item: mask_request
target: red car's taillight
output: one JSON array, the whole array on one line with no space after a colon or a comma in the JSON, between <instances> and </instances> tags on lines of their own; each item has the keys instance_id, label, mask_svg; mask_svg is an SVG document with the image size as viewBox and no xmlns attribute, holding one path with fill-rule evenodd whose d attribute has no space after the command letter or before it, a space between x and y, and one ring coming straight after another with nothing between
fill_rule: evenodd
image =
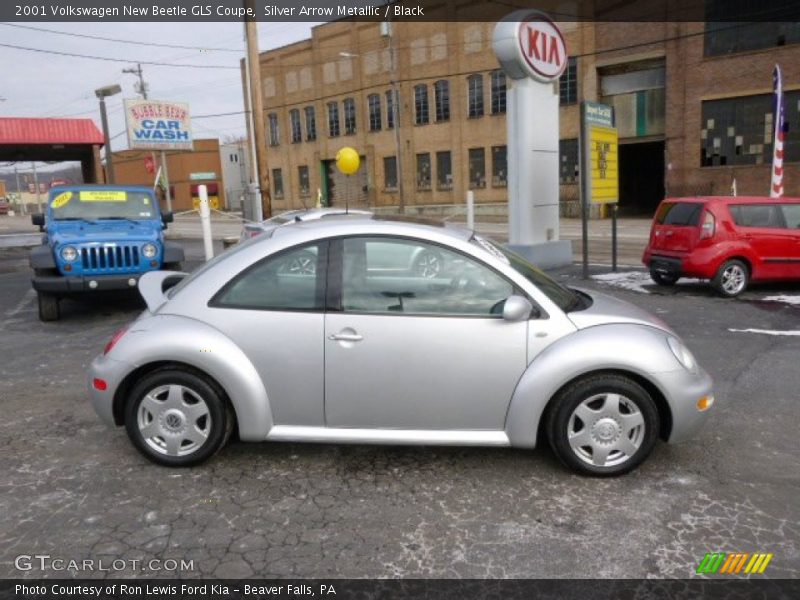
<instances>
[{"instance_id":1,"label":"red car's taillight","mask_svg":"<svg viewBox=\"0 0 800 600\"><path fill-rule=\"evenodd\" d=\"M103 352L104 355L108 354L129 329L130 325L126 325L114 333L109 341L106 345Z\"/></svg>"},{"instance_id":2,"label":"red car's taillight","mask_svg":"<svg viewBox=\"0 0 800 600\"><path fill-rule=\"evenodd\" d=\"M700 239L707 239L713 237L715 230L715 218L712 213L706 211L704 218L701 231Z\"/></svg>"}]
</instances>

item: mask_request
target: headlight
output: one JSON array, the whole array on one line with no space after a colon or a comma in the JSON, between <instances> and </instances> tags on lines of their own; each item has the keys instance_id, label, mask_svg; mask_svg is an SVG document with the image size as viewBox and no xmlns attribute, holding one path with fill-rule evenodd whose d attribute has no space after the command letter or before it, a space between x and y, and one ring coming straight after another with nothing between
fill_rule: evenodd
<instances>
[{"instance_id":1,"label":"headlight","mask_svg":"<svg viewBox=\"0 0 800 600\"><path fill-rule=\"evenodd\" d=\"M145 243L142 248L142 253L144 257L150 259L156 256L158 249L154 244L150 243Z\"/></svg>"},{"instance_id":2,"label":"headlight","mask_svg":"<svg viewBox=\"0 0 800 600\"><path fill-rule=\"evenodd\" d=\"M697 370L697 364L692 354L686 346L678 339L674 337L668 337L667 339L669 346L677 360L688 370L694 372Z\"/></svg>"},{"instance_id":3,"label":"headlight","mask_svg":"<svg viewBox=\"0 0 800 600\"><path fill-rule=\"evenodd\" d=\"M78 256L77 250L71 246L65 246L60 250L61 257L64 261L70 263L76 260Z\"/></svg>"}]
</instances>

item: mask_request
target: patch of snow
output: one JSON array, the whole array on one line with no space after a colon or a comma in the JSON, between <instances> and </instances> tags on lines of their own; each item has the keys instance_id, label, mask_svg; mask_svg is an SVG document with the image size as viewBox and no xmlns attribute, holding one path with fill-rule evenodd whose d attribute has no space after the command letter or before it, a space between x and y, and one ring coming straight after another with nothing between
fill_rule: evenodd
<instances>
[{"instance_id":1,"label":"patch of snow","mask_svg":"<svg viewBox=\"0 0 800 600\"><path fill-rule=\"evenodd\" d=\"M732 332L752 333L768 335L779 336L800 336L800 330L788 330L784 331L778 330L767 330L750 328L746 329L739 329L729 328L728 330Z\"/></svg>"},{"instance_id":2,"label":"patch of snow","mask_svg":"<svg viewBox=\"0 0 800 600\"><path fill-rule=\"evenodd\" d=\"M590 276L600 283L640 293L649 294L650 292L641 286L653 284L648 273L640 271L629 271L625 272L608 273Z\"/></svg>"},{"instance_id":3,"label":"patch of snow","mask_svg":"<svg viewBox=\"0 0 800 600\"><path fill-rule=\"evenodd\" d=\"M800 306L800 295L775 295L773 296L768 296L763 298L764 301L778 302Z\"/></svg>"}]
</instances>

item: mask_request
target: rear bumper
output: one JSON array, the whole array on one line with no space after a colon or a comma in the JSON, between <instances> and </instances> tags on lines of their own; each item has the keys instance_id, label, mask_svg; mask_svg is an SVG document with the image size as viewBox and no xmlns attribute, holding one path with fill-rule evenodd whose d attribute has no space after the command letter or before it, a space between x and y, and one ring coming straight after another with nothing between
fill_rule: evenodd
<instances>
[{"instance_id":1,"label":"rear bumper","mask_svg":"<svg viewBox=\"0 0 800 600\"><path fill-rule=\"evenodd\" d=\"M724 258L719 249L713 246L706 248L699 248L689 253L651 251L648 247L643 254L642 261L648 268L662 273L679 277L690 277L704 279L712 279Z\"/></svg>"},{"instance_id":2,"label":"rear bumper","mask_svg":"<svg viewBox=\"0 0 800 600\"><path fill-rule=\"evenodd\" d=\"M92 292L112 290L135 289L142 273L95 276L36 276L32 278L32 286L37 292L52 293L69 293Z\"/></svg>"},{"instance_id":3,"label":"rear bumper","mask_svg":"<svg viewBox=\"0 0 800 600\"><path fill-rule=\"evenodd\" d=\"M87 376L87 388L89 397L94 410L104 423L110 426L120 425L115 418L114 411L114 396L120 384L124 378L134 367L124 362L113 360L100 353L92 362ZM95 388L93 384L93 379L102 379L106 384L106 389L101 391Z\"/></svg>"}]
</instances>

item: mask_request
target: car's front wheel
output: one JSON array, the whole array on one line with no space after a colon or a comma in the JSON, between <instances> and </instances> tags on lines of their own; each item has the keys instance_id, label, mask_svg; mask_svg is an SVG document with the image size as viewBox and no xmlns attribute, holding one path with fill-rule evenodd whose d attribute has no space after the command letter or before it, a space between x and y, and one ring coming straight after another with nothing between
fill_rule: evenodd
<instances>
[{"instance_id":1,"label":"car's front wheel","mask_svg":"<svg viewBox=\"0 0 800 600\"><path fill-rule=\"evenodd\" d=\"M220 450L227 440L233 427L233 416L217 386L194 372L175 368L168 368L150 373L134 386L128 398L125 414L125 424L128 435L136 448L152 461L165 466L190 466L204 461Z\"/></svg>"},{"instance_id":2,"label":"car's front wheel","mask_svg":"<svg viewBox=\"0 0 800 600\"><path fill-rule=\"evenodd\" d=\"M38 309L39 319L43 322L55 321L60 318L59 299L56 295L43 292L38 292Z\"/></svg>"},{"instance_id":3,"label":"car's front wheel","mask_svg":"<svg viewBox=\"0 0 800 600\"><path fill-rule=\"evenodd\" d=\"M558 458L566 465L580 473L598 476L612 476L629 472L643 462L655 445L659 428L659 417L657 407L648 392L636 382L626 377L613 374L598 374L578 381L568 386L558 394L547 416L546 426L550 444Z\"/></svg>"},{"instance_id":4,"label":"car's front wheel","mask_svg":"<svg viewBox=\"0 0 800 600\"><path fill-rule=\"evenodd\" d=\"M731 259L722 264L712 281L712 285L722 296L729 297L734 297L739 295L747 288L749 281L749 269L745 263L737 259Z\"/></svg>"}]
</instances>

